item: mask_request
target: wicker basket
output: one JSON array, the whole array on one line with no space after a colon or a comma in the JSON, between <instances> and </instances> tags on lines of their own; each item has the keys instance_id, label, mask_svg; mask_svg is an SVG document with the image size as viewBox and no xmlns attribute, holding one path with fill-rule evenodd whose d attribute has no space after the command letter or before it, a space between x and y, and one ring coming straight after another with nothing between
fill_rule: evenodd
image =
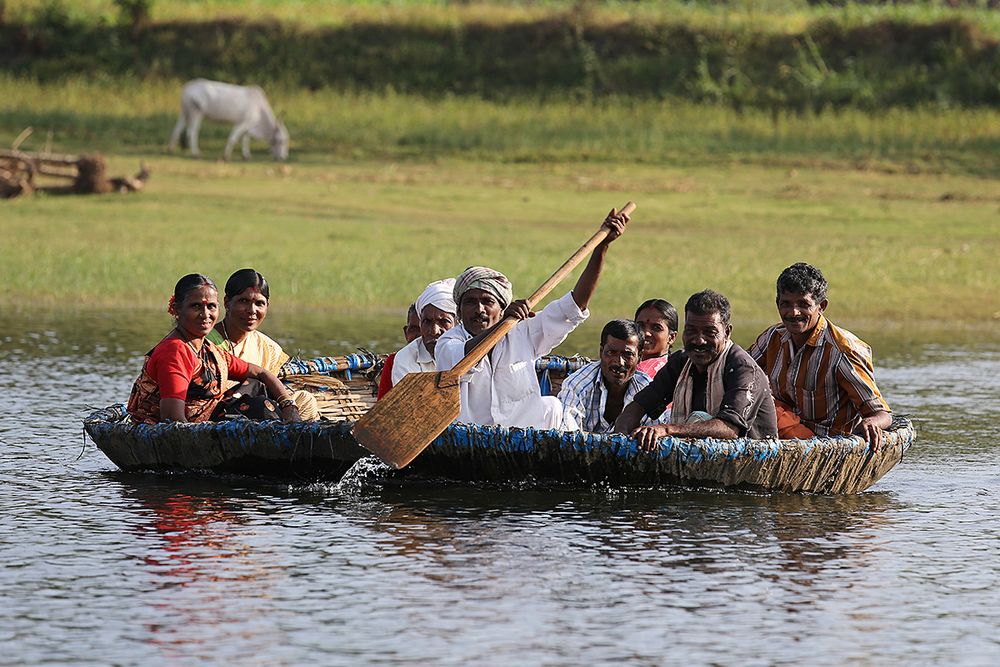
<instances>
[{"instance_id":1,"label":"wicker basket","mask_svg":"<svg viewBox=\"0 0 1000 667\"><path fill-rule=\"evenodd\" d=\"M356 420L375 404L379 379L386 357L363 350L359 354L333 357L321 357L307 360L292 359L282 367L279 376L291 389L308 391L316 396L321 417L333 420ZM536 360L536 366L543 394L556 396L565 377L591 361L583 356L565 357L550 355Z\"/></svg>"}]
</instances>

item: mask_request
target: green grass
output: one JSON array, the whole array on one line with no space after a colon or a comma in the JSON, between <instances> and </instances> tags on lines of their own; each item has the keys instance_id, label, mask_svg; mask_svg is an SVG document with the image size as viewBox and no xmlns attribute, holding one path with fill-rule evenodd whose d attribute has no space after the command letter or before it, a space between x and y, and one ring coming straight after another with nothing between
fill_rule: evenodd
<instances>
[{"instance_id":1,"label":"green grass","mask_svg":"<svg viewBox=\"0 0 1000 667\"><path fill-rule=\"evenodd\" d=\"M932 323L946 333L957 328L991 335L1000 318L997 287L1000 116L994 111L927 110L772 117L686 103L515 103L500 105L472 99L271 90L271 97L293 132L292 161L283 167L270 162L260 144L251 163L167 156L162 151L174 119L178 85L170 82L68 80L49 86L0 78L0 145L8 145L26 124L36 129L22 148L40 151L49 139L54 151L102 150L109 155L112 174L133 173L142 158L154 171L147 192L132 196L45 197L0 202L0 265L5 284L1 308L163 308L176 278L191 271L205 272L222 282L235 269L253 265L267 275L283 310L329 312L399 312L433 279L456 274L474 262L493 265L509 274L519 295L527 295L594 231L608 209L632 198L640 205L630 232L614 246L594 306L596 319L630 315L637 302L655 295L680 305L691 292L711 286L731 297L738 322L763 324L773 319L773 280L783 267L801 259L819 265L831 280L831 316L847 325L910 327ZM202 147L207 156L219 156L228 127L205 126Z\"/></svg>"},{"instance_id":2,"label":"green grass","mask_svg":"<svg viewBox=\"0 0 1000 667\"><path fill-rule=\"evenodd\" d=\"M675 101L612 99L589 103L566 100L495 103L467 97L426 98L399 94L312 92L275 85L266 87L273 105L290 129L294 161L323 162L330 157L360 159L435 159L451 157L508 162L619 161L672 165L739 161L788 167L825 165L891 171L953 172L995 177L1000 173L1000 111L985 109L896 109L871 113L855 110L814 114L772 114L751 110L738 113L726 107ZM181 82L73 78L49 85L0 75L0 145L7 145L26 126L35 130L25 148L43 148L50 131L60 149L149 154L164 148L176 117ZM219 155L229 127L205 123L201 143L205 155Z\"/></svg>"},{"instance_id":3,"label":"green grass","mask_svg":"<svg viewBox=\"0 0 1000 667\"><path fill-rule=\"evenodd\" d=\"M658 295L680 304L692 292L710 285L731 297L739 320L764 322L773 317L773 281L780 269L801 259L821 265L831 281L832 314L842 320L906 324L936 322L949 326L976 326L997 318L995 258L1000 249L995 227L1000 201L992 182L963 176L895 174L809 168L794 170L740 164L679 168L661 165L600 164L507 164L450 160L431 162L360 162L329 160L279 169L267 163L231 164L152 156L154 175L147 192L135 196L41 197L2 203L5 241L0 251L6 286L0 306L163 307L177 277L191 271L206 272L221 282L236 268L253 265L267 275L283 309L343 310L404 308L429 280L456 274L474 262L493 265L508 273L521 296L531 291L594 231L607 209L632 197L640 204L632 230L614 246L593 308L600 318L628 315L639 300ZM115 172L133 170L135 157L114 158Z\"/></svg>"}]
</instances>

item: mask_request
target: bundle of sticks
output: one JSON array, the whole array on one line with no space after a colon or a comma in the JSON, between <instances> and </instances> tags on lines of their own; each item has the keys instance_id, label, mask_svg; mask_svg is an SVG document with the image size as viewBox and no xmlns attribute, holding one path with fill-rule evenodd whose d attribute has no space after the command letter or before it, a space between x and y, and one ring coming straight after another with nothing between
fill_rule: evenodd
<instances>
[{"instance_id":1,"label":"bundle of sticks","mask_svg":"<svg viewBox=\"0 0 1000 667\"><path fill-rule=\"evenodd\" d=\"M100 153L81 155L64 155L48 153L32 153L14 149L0 151L0 198L9 198L31 194L35 192L46 192L56 194L95 194L117 192L121 193L142 191L151 173L143 162L140 166L140 171L134 176L108 178L106 174L106 160ZM57 184L42 184L39 177L47 177L56 180Z\"/></svg>"}]
</instances>

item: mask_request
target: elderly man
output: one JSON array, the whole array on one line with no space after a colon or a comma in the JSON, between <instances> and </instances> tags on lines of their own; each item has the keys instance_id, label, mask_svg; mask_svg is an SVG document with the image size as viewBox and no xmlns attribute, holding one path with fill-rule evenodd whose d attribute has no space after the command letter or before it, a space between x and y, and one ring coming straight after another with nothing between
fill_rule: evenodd
<instances>
[{"instance_id":1,"label":"elderly man","mask_svg":"<svg viewBox=\"0 0 1000 667\"><path fill-rule=\"evenodd\" d=\"M615 431L628 433L637 440L640 449L650 451L655 449L660 438L667 436L730 439L747 436L753 438L772 438L778 436L774 405L768 386L767 378L748 353L731 341L730 304L722 294L710 289L691 295L685 306L685 322L682 334L684 350L670 356L667 363L657 374L651 384L637 394L616 421ZM641 417L658 418L672 400L673 405L669 424L640 426Z\"/></svg>"},{"instance_id":2,"label":"elderly man","mask_svg":"<svg viewBox=\"0 0 1000 667\"><path fill-rule=\"evenodd\" d=\"M876 448L881 445L883 429L888 428L892 421L890 410L875 382L871 348L851 332L833 325L823 314L828 304L828 283L819 269L805 263L797 263L783 270L776 282L776 303L781 322L762 333L748 351L768 376L778 412L780 437L808 437L858 433Z\"/></svg>"},{"instance_id":3,"label":"elderly man","mask_svg":"<svg viewBox=\"0 0 1000 667\"><path fill-rule=\"evenodd\" d=\"M440 336L455 326L457 309L453 296L455 279L449 278L430 283L418 298L415 304L419 317L420 336L397 352L392 371L392 385L398 384L406 374L430 371L435 371L434 349Z\"/></svg>"},{"instance_id":4,"label":"elderly man","mask_svg":"<svg viewBox=\"0 0 1000 667\"><path fill-rule=\"evenodd\" d=\"M389 354L381 371L377 394L377 399L381 399L393 387L392 376L392 371L395 362L396 352ZM420 320L417 314L416 305L415 303L409 305L407 313L406 323L402 328L407 345L420 336Z\"/></svg>"},{"instance_id":5,"label":"elderly man","mask_svg":"<svg viewBox=\"0 0 1000 667\"><path fill-rule=\"evenodd\" d=\"M600 359L584 366L566 378L558 395L563 407L564 430L578 428L586 432L603 433L611 431L617 418L638 392L651 382L651 378L637 369L644 336L637 323L631 320L617 319L607 323L601 332ZM654 423L644 416L643 424Z\"/></svg>"},{"instance_id":6,"label":"elderly man","mask_svg":"<svg viewBox=\"0 0 1000 667\"><path fill-rule=\"evenodd\" d=\"M512 285L502 273L486 267L470 267L457 278L454 295L459 310L460 324L441 336L437 341L436 362L438 370L450 370L506 317L514 317L521 321L460 381L461 410L458 422L524 427L559 428L562 424L562 403L554 396L542 397L534 367L535 359L548 353L565 339L567 335L589 316L588 306L596 287L609 245L623 233L629 217L612 210L602 225L610 230L608 236L594 250L588 263L571 292L549 304L536 315L524 300L512 301Z\"/></svg>"}]
</instances>

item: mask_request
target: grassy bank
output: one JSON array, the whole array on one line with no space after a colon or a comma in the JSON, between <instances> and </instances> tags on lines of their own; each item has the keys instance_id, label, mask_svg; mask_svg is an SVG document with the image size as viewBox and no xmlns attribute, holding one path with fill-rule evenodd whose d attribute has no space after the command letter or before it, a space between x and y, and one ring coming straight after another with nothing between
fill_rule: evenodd
<instances>
[{"instance_id":1,"label":"grassy bank","mask_svg":"<svg viewBox=\"0 0 1000 667\"><path fill-rule=\"evenodd\" d=\"M996 75L1000 65L997 12L929 6L899 9L850 8L815 10L793 4L726 4L722 9L666 3L558 3L486 5L482 4L402 3L402 7L373 3L211 3L207 11L190 3L153 3L154 15L135 24L119 24L100 3L78 5L49 0L42 3L13 3L0 27L0 69L48 81L70 74L101 74L148 79L206 77L238 81L282 81L291 86L344 91L393 91L436 96L455 94L498 100L520 99L673 98L774 111L814 112L829 108L875 109L927 105L976 107L1000 104Z\"/></svg>"},{"instance_id":2,"label":"grassy bank","mask_svg":"<svg viewBox=\"0 0 1000 667\"><path fill-rule=\"evenodd\" d=\"M618 161L691 166L738 161L783 167L826 166L886 171L965 173L994 177L1000 174L1000 115L999 111L927 108L869 113L856 110L828 111L816 115L776 114L750 110L739 113L725 106L617 98L588 103L519 101L501 104L459 96L431 99L411 95L317 92L276 85L268 89L272 104L290 129L293 162L322 162L330 157L362 159L434 159L455 157L507 162ZM153 153L163 150L176 117L181 81L142 81L130 78L66 79L50 84L0 75L0 145L7 145L28 125L36 131L24 148L42 149L50 131L59 150L99 150L115 153ZM218 156L230 127L206 123L202 131L202 148L207 156Z\"/></svg>"},{"instance_id":3,"label":"grassy bank","mask_svg":"<svg viewBox=\"0 0 1000 667\"><path fill-rule=\"evenodd\" d=\"M266 161L266 149L257 143L254 163L215 163L229 127L205 124L202 134L203 161L163 154L176 114L181 78L94 73L40 79L0 73L0 145L6 146L28 125L35 129L23 149L69 151L100 150L110 155L113 174L134 172L143 158L154 170L148 192L132 197L45 198L0 202L0 265L6 288L0 295L0 308L162 308L176 277L197 269L222 280L234 269L252 264L268 276L283 310L337 314L358 310L399 312L429 280L457 273L472 263L493 264L510 274L522 296L536 286L592 232L609 207L634 198L640 205L633 230L616 247L593 308L598 319L631 314L632 303L656 295L680 304L693 291L710 285L730 295L741 323L772 321L775 274L793 261L810 260L824 268L833 283L831 315L846 324L956 327L989 333L1000 318L993 258L1000 250L995 224L1000 210L1000 111L935 105L872 111L849 108L805 114L645 96L516 97L500 102L467 95L303 88L287 81L267 84L268 95L292 134L292 161L282 168Z\"/></svg>"},{"instance_id":4,"label":"grassy bank","mask_svg":"<svg viewBox=\"0 0 1000 667\"><path fill-rule=\"evenodd\" d=\"M680 303L695 290L711 285L729 295L741 322L765 322L773 318L773 281L780 269L797 260L820 264L832 282L832 314L843 322L904 326L936 322L948 327L993 328L1000 316L996 301L998 238L995 225L1000 202L993 182L961 175L897 174L803 167L794 169L739 164L681 167L621 163L507 164L446 159L430 162L362 162L327 159L277 168L267 163L231 164L149 156L155 169L149 192L133 196L37 198L2 203L5 241L0 248L5 286L0 306L163 307L176 278L189 271L203 271L222 281L235 268L252 265L268 275L282 308L340 312L359 309L400 310L429 280L456 274L474 262L495 265L509 274L521 296L533 289L594 230L608 208L631 198L640 203L633 230L615 246L593 309L599 318L628 315L636 302L655 295ZM135 169L135 154L112 160L116 173Z\"/></svg>"}]
</instances>

